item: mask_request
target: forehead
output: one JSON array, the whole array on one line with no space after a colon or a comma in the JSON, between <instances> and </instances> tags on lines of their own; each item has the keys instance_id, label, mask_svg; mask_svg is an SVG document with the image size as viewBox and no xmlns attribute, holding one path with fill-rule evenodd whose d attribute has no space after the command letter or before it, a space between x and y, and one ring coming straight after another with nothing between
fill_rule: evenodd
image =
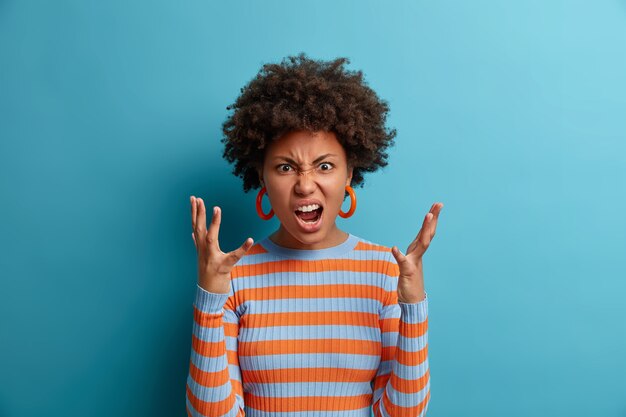
<instances>
[{"instance_id":1,"label":"forehead","mask_svg":"<svg viewBox=\"0 0 626 417\"><path fill-rule=\"evenodd\" d=\"M309 161L314 159L323 154L330 153L334 154L341 158L345 159L345 152L342 145L338 140L334 132L318 131L319 132L299 131L293 131L284 135L269 145L266 151L266 160L282 156L286 156L298 161Z\"/></svg>"}]
</instances>

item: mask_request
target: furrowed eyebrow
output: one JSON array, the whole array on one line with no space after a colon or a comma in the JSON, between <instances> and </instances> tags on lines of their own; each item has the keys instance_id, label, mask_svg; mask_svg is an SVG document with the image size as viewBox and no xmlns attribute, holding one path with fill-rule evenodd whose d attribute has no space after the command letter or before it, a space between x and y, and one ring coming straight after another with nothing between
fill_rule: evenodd
<instances>
[{"instance_id":1,"label":"furrowed eyebrow","mask_svg":"<svg viewBox=\"0 0 626 417\"><path fill-rule=\"evenodd\" d=\"M298 165L298 163L292 159L285 156L277 156L279 157L275 157L275 159L282 159L293 164ZM314 163L318 162L328 157L335 156L337 155L329 153L321 156L315 159L313 162Z\"/></svg>"}]
</instances>

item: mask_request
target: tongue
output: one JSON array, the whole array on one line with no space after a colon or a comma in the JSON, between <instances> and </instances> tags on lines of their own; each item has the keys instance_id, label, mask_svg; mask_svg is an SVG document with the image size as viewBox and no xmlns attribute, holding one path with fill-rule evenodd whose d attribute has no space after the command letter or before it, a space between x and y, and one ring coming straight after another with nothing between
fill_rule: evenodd
<instances>
[{"instance_id":1,"label":"tongue","mask_svg":"<svg viewBox=\"0 0 626 417\"><path fill-rule=\"evenodd\" d=\"M313 220L318 216L319 210L319 209L309 212L305 212L297 211L297 215L302 219L308 221Z\"/></svg>"}]
</instances>

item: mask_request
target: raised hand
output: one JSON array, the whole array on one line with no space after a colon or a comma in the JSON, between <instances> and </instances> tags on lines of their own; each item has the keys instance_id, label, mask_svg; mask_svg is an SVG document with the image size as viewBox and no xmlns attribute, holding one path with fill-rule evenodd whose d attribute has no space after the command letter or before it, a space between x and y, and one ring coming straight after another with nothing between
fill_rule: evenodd
<instances>
[{"instance_id":1,"label":"raised hand","mask_svg":"<svg viewBox=\"0 0 626 417\"><path fill-rule=\"evenodd\" d=\"M250 248L253 244L253 239L249 238L236 250L226 253L222 252L219 246L218 238L221 219L221 209L218 205L213 210L212 220L207 231L206 226L206 209L202 199L191 196L191 213L193 230L192 235L198 256L198 285L209 292L223 294L230 293L230 273L233 267Z\"/></svg>"},{"instance_id":2,"label":"raised hand","mask_svg":"<svg viewBox=\"0 0 626 417\"><path fill-rule=\"evenodd\" d=\"M407 248L406 255L402 254L396 246L392 246L392 252L398 264L400 271L397 290L398 302L409 303L415 303L421 301L425 298L422 257L428 248L435 234L438 217L440 212L443 207L443 203L434 203L425 217L423 222L422 227L416 237Z\"/></svg>"}]
</instances>

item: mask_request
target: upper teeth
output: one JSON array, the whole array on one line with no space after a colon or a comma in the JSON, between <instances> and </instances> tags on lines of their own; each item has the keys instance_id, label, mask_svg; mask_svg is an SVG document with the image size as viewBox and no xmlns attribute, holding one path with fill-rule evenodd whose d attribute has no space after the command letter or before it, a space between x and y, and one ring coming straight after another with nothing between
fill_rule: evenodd
<instances>
[{"instance_id":1,"label":"upper teeth","mask_svg":"<svg viewBox=\"0 0 626 417\"><path fill-rule=\"evenodd\" d=\"M309 212L318 209L320 206L316 204L312 204L314 205L302 206L297 208L297 210L305 212Z\"/></svg>"}]
</instances>

